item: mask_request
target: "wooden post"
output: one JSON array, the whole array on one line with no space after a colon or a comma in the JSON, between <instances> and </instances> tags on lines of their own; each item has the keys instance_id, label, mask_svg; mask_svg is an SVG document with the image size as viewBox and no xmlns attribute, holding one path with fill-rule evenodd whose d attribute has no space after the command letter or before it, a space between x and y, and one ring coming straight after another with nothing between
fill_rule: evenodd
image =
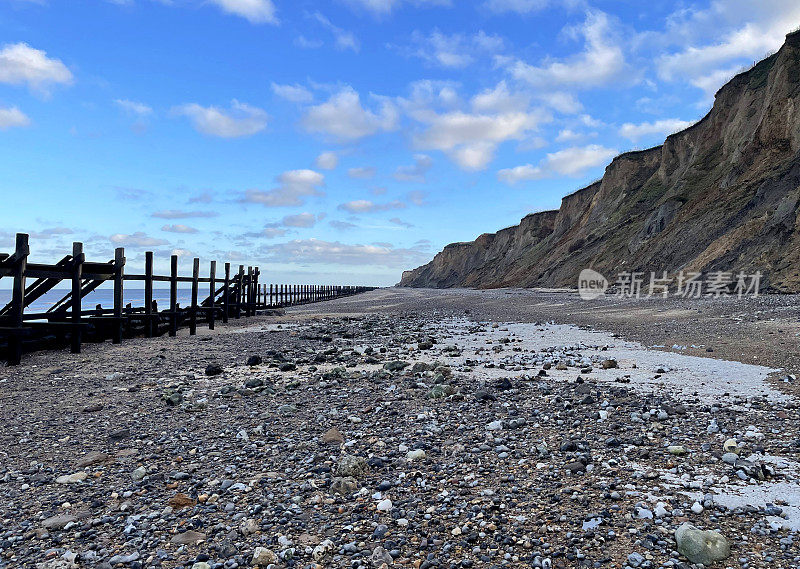
<instances>
[{"instance_id":1,"label":"wooden post","mask_svg":"<svg viewBox=\"0 0 800 569\"><path fill-rule=\"evenodd\" d=\"M246 292L245 307L245 314L247 317L252 316L252 296L253 274L253 267L248 265L247 282Z\"/></svg>"},{"instance_id":2,"label":"wooden post","mask_svg":"<svg viewBox=\"0 0 800 569\"><path fill-rule=\"evenodd\" d=\"M236 307L235 318L238 319L241 317L241 312L243 295L244 277L244 266L240 264L238 275L238 285L236 293Z\"/></svg>"},{"instance_id":3,"label":"wooden post","mask_svg":"<svg viewBox=\"0 0 800 569\"><path fill-rule=\"evenodd\" d=\"M191 297L190 320L190 335L196 335L197 327L198 296L199 262L199 258L194 258L193 263Z\"/></svg>"},{"instance_id":4,"label":"wooden post","mask_svg":"<svg viewBox=\"0 0 800 569\"><path fill-rule=\"evenodd\" d=\"M260 297L260 286L258 282L260 272L258 267L255 267L253 273L253 306L252 315L255 315L259 307Z\"/></svg>"},{"instance_id":5,"label":"wooden post","mask_svg":"<svg viewBox=\"0 0 800 569\"><path fill-rule=\"evenodd\" d=\"M145 314L146 318L145 323L145 333L148 338L152 338L154 334L154 328L153 285L153 252L149 251L145 253L145 271L144 292Z\"/></svg>"},{"instance_id":6,"label":"wooden post","mask_svg":"<svg viewBox=\"0 0 800 569\"><path fill-rule=\"evenodd\" d=\"M230 272L231 266L229 262L226 262L224 266L225 271L223 293L223 323L227 323L229 316L230 292Z\"/></svg>"},{"instance_id":7,"label":"wooden post","mask_svg":"<svg viewBox=\"0 0 800 569\"><path fill-rule=\"evenodd\" d=\"M240 316L242 315L247 316L247 303L248 281L249 280L246 273L242 273L242 277L240 291L240 303L239 301L240 308Z\"/></svg>"},{"instance_id":8,"label":"wooden post","mask_svg":"<svg viewBox=\"0 0 800 569\"><path fill-rule=\"evenodd\" d=\"M74 242L72 255L73 259L73 263L71 295L71 318L73 325L71 333L71 353L77 354L81 353L81 312L82 308L81 303L81 294L82 266L84 261L83 244L78 242Z\"/></svg>"},{"instance_id":9,"label":"wooden post","mask_svg":"<svg viewBox=\"0 0 800 569\"><path fill-rule=\"evenodd\" d=\"M27 258L29 254L28 234L17 234L16 238L14 258L15 262L12 295L12 303L10 317L10 325L17 330L10 335L8 342L8 365L18 365L21 361L22 351L21 330L24 320L25 273L27 264Z\"/></svg>"},{"instance_id":10,"label":"wooden post","mask_svg":"<svg viewBox=\"0 0 800 569\"><path fill-rule=\"evenodd\" d=\"M113 312L114 320L114 330L112 343L117 344L121 343L122 339L123 323L122 319L123 297L123 283L125 259L124 254L124 248L115 248L114 275L114 308Z\"/></svg>"},{"instance_id":11,"label":"wooden post","mask_svg":"<svg viewBox=\"0 0 800 569\"><path fill-rule=\"evenodd\" d=\"M268 305L271 307L273 303L272 304L273 292L273 284L270 284L269 287L269 294Z\"/></svg>"},{"instance_id":12,"label":"wooden post","mask_svg":"<svg viewBox=\"0 0 800 569\"><path fill-rule=\"evenodd\" d=\"M170 323L169 336L174 337L177 335L177 325L178 317L177 313L178 307L177 299L178 255L172 255L171 258L170 283Z\"/></svg>"},{"instance_id":13,"label":"wooden post","mask_svg":"<svg viewBox=\"0 0 800 569\"><path fill-rule=\"evenodd\" d=\"M216 308L215 303L215 298L216 292L215 285L216 261L211 261L210 266L210 305L208 315L209 330L215 330L215 312Z\"/></svg>"}]
</instances>

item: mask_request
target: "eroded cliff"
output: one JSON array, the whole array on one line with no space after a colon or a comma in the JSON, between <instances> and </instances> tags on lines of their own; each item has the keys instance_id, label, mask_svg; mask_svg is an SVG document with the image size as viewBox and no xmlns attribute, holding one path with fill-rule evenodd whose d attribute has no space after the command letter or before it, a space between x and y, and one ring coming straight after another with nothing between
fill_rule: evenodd
<instances>
[{"instance_id":1,"label":"eroded cliff","mask_svg":"<svg viewBox=\"0 0 800 569\"><path fill-rule=\"evenodd\" d=\"M800 291L800 113L800 32L794 32L779 51L733 79L717 92L712 110L694 126L668 137L662 146L617 156L607 168L602 180L563 198L560 209L527 215L519 225L478 237L475 241L448 245L428 264L403 274L400 286L434 287L575 286L580 270L589 266L611 277L621 271L763 271L765 285L775 291Z\"/></svg>"}]
</instances>

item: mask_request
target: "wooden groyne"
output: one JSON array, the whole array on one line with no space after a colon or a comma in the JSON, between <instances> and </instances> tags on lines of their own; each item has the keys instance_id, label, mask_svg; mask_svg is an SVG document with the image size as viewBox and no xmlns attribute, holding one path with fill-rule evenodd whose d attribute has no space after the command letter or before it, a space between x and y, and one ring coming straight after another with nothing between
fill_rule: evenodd
<instances>
[{"instance_id":1,"label":"wooden groyne","mask_svg":"<svg viewBox=\"0 0 800 569\"><path fill-rule=\"evenodd\" d=\"M227 323L230 318L250 317L266 310L328 300L372 290L376 287L352 286L279 284L260 284L262 273L258 267L239 265L237 271L232 273L231 263L225 263L221 274L217 274L217 262L211 260L207 276L200 276L200 259L193 259L191 276L179 276L178 271L178 255L171 255L170 275L155 275L153 269L153 252L145 252L144 274L126 274L126 261L123 248L117 248L113 259L107 262L90 262L85 259L82 243L73 243L73 252L52 265L27 262L30 253L28 234L16 234L15 252L8 254L0 253L0 283L5 276L13 279L11 300L0 312L0 353L5 352L7 363L14 366L20 363L23 352L61 345L70 345L72 353L80 353L83 341L97 342L109 339L118 344L125 338L139 336L153 337L167 333L174 337L180 327L188 327L190 335L196 334L197 326L203 324L214 330L216 320ZM28 307L63 281L71 282L71 290L44 312L27 312ZM83 307L83 298L106 282L113 282L113 307ZM137 306L124 302L125 281L140 281L144 286L143 306ZM169 306L161 311L153 297L154 283L169 283ZM188 306L181 307L178 301L178 283L191 283L191 299ZM201 297L200 284L208 289Z\"/></svg>"}]
</instances>

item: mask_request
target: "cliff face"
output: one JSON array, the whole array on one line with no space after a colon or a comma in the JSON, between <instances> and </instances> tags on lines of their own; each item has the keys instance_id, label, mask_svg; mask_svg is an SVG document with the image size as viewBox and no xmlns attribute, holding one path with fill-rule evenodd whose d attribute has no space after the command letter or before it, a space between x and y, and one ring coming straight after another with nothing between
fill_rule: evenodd
<instances>
[{"instance_id":1,"label":"cliff face","mask_svg":"<svg viewBox=\"0 0 800 569\"><path fill-rule=\"evenodd\" d=\"M780 51L736 77L718 91L712 111L694 126L668 137L662 146L618 156L611 162L601 180L564 198L559 210L527 215L519 225L478 237L474 242L450 244L428 264L403 274L400 286L433 287L576 286L579 270L590 266L612 279L619 271L763 271L764 284L777 291L800 291L800 53L800 31L789 35Z\"/></svg>"}]
</instances>

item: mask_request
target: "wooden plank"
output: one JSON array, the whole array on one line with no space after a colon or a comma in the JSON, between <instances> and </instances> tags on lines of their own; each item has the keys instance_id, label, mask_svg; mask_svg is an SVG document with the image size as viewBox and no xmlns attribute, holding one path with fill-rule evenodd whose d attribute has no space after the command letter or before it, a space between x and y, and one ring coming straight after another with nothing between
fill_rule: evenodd
<instances>
[{"instance_id":1,"label":"wooden plank","mask_svg":"<svg viewBox=\"0 0 800 569\"><path fill-rule=\"evenodd\" d=\"M190 316L190 335L196 335L197 329L198 292L199 266L200 258L194 258L193 263L192 282Z\"/></svg>"},{"instance_id":2,"label":"wooden plank","mask_svg":"<svg viewBox=\"0 0 800 569\"><path fill-rule=\"evenodd\" d=\"M110 261L105 263L99 262L90 262L88 261L84 263L84 273L102 273L112 275L114 274L114 266L115 260Z\"/></svg>"},{"instance_id":3,"label":"wooden plank","mask_svg":"<svg viewBox=\"0 0 800 569\"><path fill-rule=\"evenodd\" d=\"M215 303L216 295L215 283L216 267L216 261L210 261L210 275L209 279L210 287L210 305L208 315L208 323L210 331L215 329L215 317L216 307Z\"/></svg>"},{"instance_id":4,"label":"wooden plank","mask_svg":"<svg viewBox=\"0 0 800 569\"><path fill-rule=\"evenodd\" d=\"M223 304L223 323L227 323L229 318L230 310L230 297L231 293L230 288L230 274L231 264L227 261L224 266L225 272L224 281Z\"/></svg>"},{"instance_id":5,"label":"wooden plank","mask_svg":"<svg viewBox=\"0 0 800 569\"><path fill-rule=\"evenodd\" d=\"M154 323L153 290L153 252L149 251L145 253L144 298L144 307L146 316L145 325L145 334L148 338L152 338L154 334Z\"/></svg>"},{"instance_id":6,"label":"wooden plank","mask_svg":"<svg viewBox=\"0 0 800 569\"><path fill-rule=\"evenodd\" d=\"M49 265L28 263L26 267L26 278L47 279L52 279L65 280L71 278L71 270L66 266Z\"/></svg>"},{"instance_id":7,"label":"wooden plank","mask_svg":"<svg viewBox=\"0 0 800 569\"><path fill-rule=\"evenodd\" d=\"M28 234L17 234L13 258L15 266L15 271L12 288L12 306L9 321L11 328L21 328L23 324L25 284L27 259L29 253ZM19 336L13 334L8 341L8 353L7 360L9 365L17 365L21 362L22 350L22 344Z\"/></svg>"},{"instance_id":8,"label":"wooden plank","mask_svg":"<svg viewBox=\"0 0 800 569\"><path fill-rule=\"evenodd\" d=\"M81 353L82 330L81 329L81 314L82 310L81 301L82 271L85 258L83 251L83 244L76 241L73 245L73 261L71 285L71 320L73 324L73 328L71 332L71 353L76 354Z\"/></svg>"},{"instance_id":9,"label":"wooden plank","mask_svg":"<svg viewBox=\"0 0 800 569\"><path fill-rule=\"evenodd\" d=\"M118 319L114 326L112 339L112 343L117 344L122 342L123 328L122 312L123 304L123 284L124 268L126 260L124 254L124 248L115 248L114 273L114 317Z\"/></svg>"},{"instance_id":10,"label":"wooden plank","mask_svg":"<svg viewBox=\"0 0 800 569\"><path fill-rule=\"evenodd\" d=\"M258 283L259 277L259 270L256 266L253 271L253 282L252 289L253 287L252 306L252 315L255 315L258 307L260 303L260 287Z\"/></svg>"},{"instance_id":11,"label":"wooden plank","mask_svg":"<svg viewBox=\"0 0 800 569\"><path fill-rule=\"evenodd\" d=\"M177 311L177 307L178 259L178 255L171 255L171 262L170 287L170 311L169 315L170 319L169 336L173 337L177 335L177 322L178 318Z\"/></svg>"},{"instance_id":12,"label":"wooden plank","mask_svg":"<svg viewBox=\"0 0 800 569\"><path fill-rule=\"evenodd\" d=\"M244 274L244 265L240 265L239 268L236 292L235 318L238 319L241 317L242 302L243 298Z\"/></svg>"},{"instance_id":13,"label":"wooden plank","mask_svg":"<svg viewBox=\"0 0 800 569\"><path fill-rule=\"evenodd\" d=\"M245 302L245 313L247 317L252 316L252 295L253 287L252 289L254 275L253 274L253 267L248 265L247 281L247 285L245 289L246 293Z\"/></svg>"}]
</instances>

